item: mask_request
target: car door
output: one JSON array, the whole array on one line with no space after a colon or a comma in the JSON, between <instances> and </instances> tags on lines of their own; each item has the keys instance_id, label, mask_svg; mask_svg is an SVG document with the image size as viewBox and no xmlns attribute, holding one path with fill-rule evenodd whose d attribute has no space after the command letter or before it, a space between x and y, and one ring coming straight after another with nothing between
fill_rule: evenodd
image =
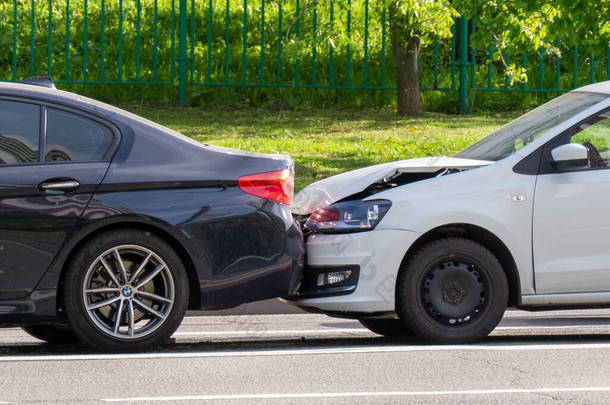
<instances>
[{"instance_id":1,"label":"car door","mask_svg":"<svg viewBox=\"0 0 610 405\"><path fill-rule=\"evenodd\" d=\"M610 109L606 109L584 121L562 134L545 148L543 166L536 185L533 222L533 244L536 293L566 293L610 291ZM585 146L588 151L588 165L571 171L563 172L557 170L551 162L550 152L553 148L568 143L577 143Z\"/></svg>"},{"instance_id":2,"label":"car door","mask_svg":"<svg viewBox=\"0 0 610 405\"><path fill-rule=\"evenodd\" d=\"M70 233L108 169L110 156L117 136L111 129L89 118L58 108L25 101L2 99L0 103L0 299L20 298L26 296L36 285Z\"/></svg>"}]
</instances>

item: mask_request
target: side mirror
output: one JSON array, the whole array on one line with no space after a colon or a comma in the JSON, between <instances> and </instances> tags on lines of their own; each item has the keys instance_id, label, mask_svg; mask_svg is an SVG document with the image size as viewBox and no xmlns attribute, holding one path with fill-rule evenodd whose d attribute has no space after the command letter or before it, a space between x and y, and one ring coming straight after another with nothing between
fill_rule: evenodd
<instances>
[{"instance_id":1,"label":"side mirror","mask_svg":"<svg viewBox=\"0 0 610 405\"><path fill-rule=\"evenodd\" d=\"M589 168L589 151L585 146L575 143L560 145L551 151L551 155L555 166L559 171L566 171L579 170Z\"/></svg>"}]
</instances>

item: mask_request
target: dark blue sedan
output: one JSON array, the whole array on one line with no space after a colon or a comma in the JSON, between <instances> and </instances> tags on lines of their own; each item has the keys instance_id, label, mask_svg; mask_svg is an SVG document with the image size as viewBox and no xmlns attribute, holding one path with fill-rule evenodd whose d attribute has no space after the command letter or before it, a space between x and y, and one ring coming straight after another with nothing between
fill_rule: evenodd
<instances>
[{"instance_id":1,"label":"dark blue sedan","mask_svg":"<svg viewBox=\"0 0 610 405\"><path fill-rule=\"evenodd\" d=\"M145 350L167 341L179 325L187 309L223 309L251 301L293 294L300 283L303 251L301 231L289 212L293 194L293 164L289 156L263 155L203 145L159 125L103 103L54 89L50 80L35 77L26 84L0 83L0 323L5 326L20 326L36 338L55 343L77 340L103 351Z\"/></svg>"}]
</instances>

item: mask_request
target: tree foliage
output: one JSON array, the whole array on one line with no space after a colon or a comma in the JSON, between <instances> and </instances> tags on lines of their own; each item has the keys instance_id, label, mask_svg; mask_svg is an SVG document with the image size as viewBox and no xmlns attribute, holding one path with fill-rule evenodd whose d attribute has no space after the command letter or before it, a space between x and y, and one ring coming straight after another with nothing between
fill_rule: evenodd
<instances>
[{"instance_id":1,"label":"tree foliage","mask_svg":"<svg viewBox=\"0 0 610 405\"><path fill-rule=\"evenodd\" d=\"M422 42L428 42L432 40L435 35L441 38L451 37L451 27L453 24L453 18L458 16L457 10L452 7L449 0L390 0L388 6L390 13L390 28L395 34L408 38L419 37ZM377 6L382 5L384 2L378 2Z\"/></svg>"},{"instance_id":2,"label":"tree foliage","mask_svg":"<svg viewBox=\"0 0 610 405\"><path fill-rule=\"evenodd\" d=\"M427 41L434 35L445 37L449 35L453 20L457 15L476 22L476 34L471 40L474 45L481 49L486 48L490 38L495 44L496 52L492 55L492 59L500 60L506 66L511 82L520 81L527 81L527 70L514 64L509 65L503 56L503 52L543 52L557 56L561 55L558 39L577 46L585 51L590 51L610 42L610 0L446 0L389 0L390 28L393 50L396 61L398 85L398 114L419 114L419 97L414 97L413 93L419 85L413 77L413 69L401 73L401 65L412 65L414 53L418 55L420 41Z\"/></svg>"},{"instance_id":3,"label":"tree foliage","mask_svg":"<svg viewBox=\"0 0 610 405\"><path fill-rule=\"evenodd\" d=\"M501 49L523 51L532 50L537 51L542 47L546 52L555 53L561 52L556 45L558 39L578 46L590 50L610 41L610 0L539 0L535 1L523 0L457 0L452 3L463 17L477 21L477 34L475 41L484 41L491 37Z\"/></svg>"}]
</instances>

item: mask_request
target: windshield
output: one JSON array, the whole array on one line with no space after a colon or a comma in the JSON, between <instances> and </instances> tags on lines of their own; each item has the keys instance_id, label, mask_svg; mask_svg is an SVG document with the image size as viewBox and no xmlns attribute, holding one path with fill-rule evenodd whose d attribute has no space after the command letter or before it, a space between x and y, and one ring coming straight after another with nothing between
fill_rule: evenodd
<instances>
[{"instance_id":1,"label":"windshield","mask_svg":"<svg viewBox=\"0 0 610 405\"><path fill-rule=\"evenodd\" d=\"M495 161L505 158L536 139L547 131L606 98L604 94L578 92L572 92L554 99L544 104L516 119L457 154L455 157L480 160Z\"/></svg>"}]
</instances>

